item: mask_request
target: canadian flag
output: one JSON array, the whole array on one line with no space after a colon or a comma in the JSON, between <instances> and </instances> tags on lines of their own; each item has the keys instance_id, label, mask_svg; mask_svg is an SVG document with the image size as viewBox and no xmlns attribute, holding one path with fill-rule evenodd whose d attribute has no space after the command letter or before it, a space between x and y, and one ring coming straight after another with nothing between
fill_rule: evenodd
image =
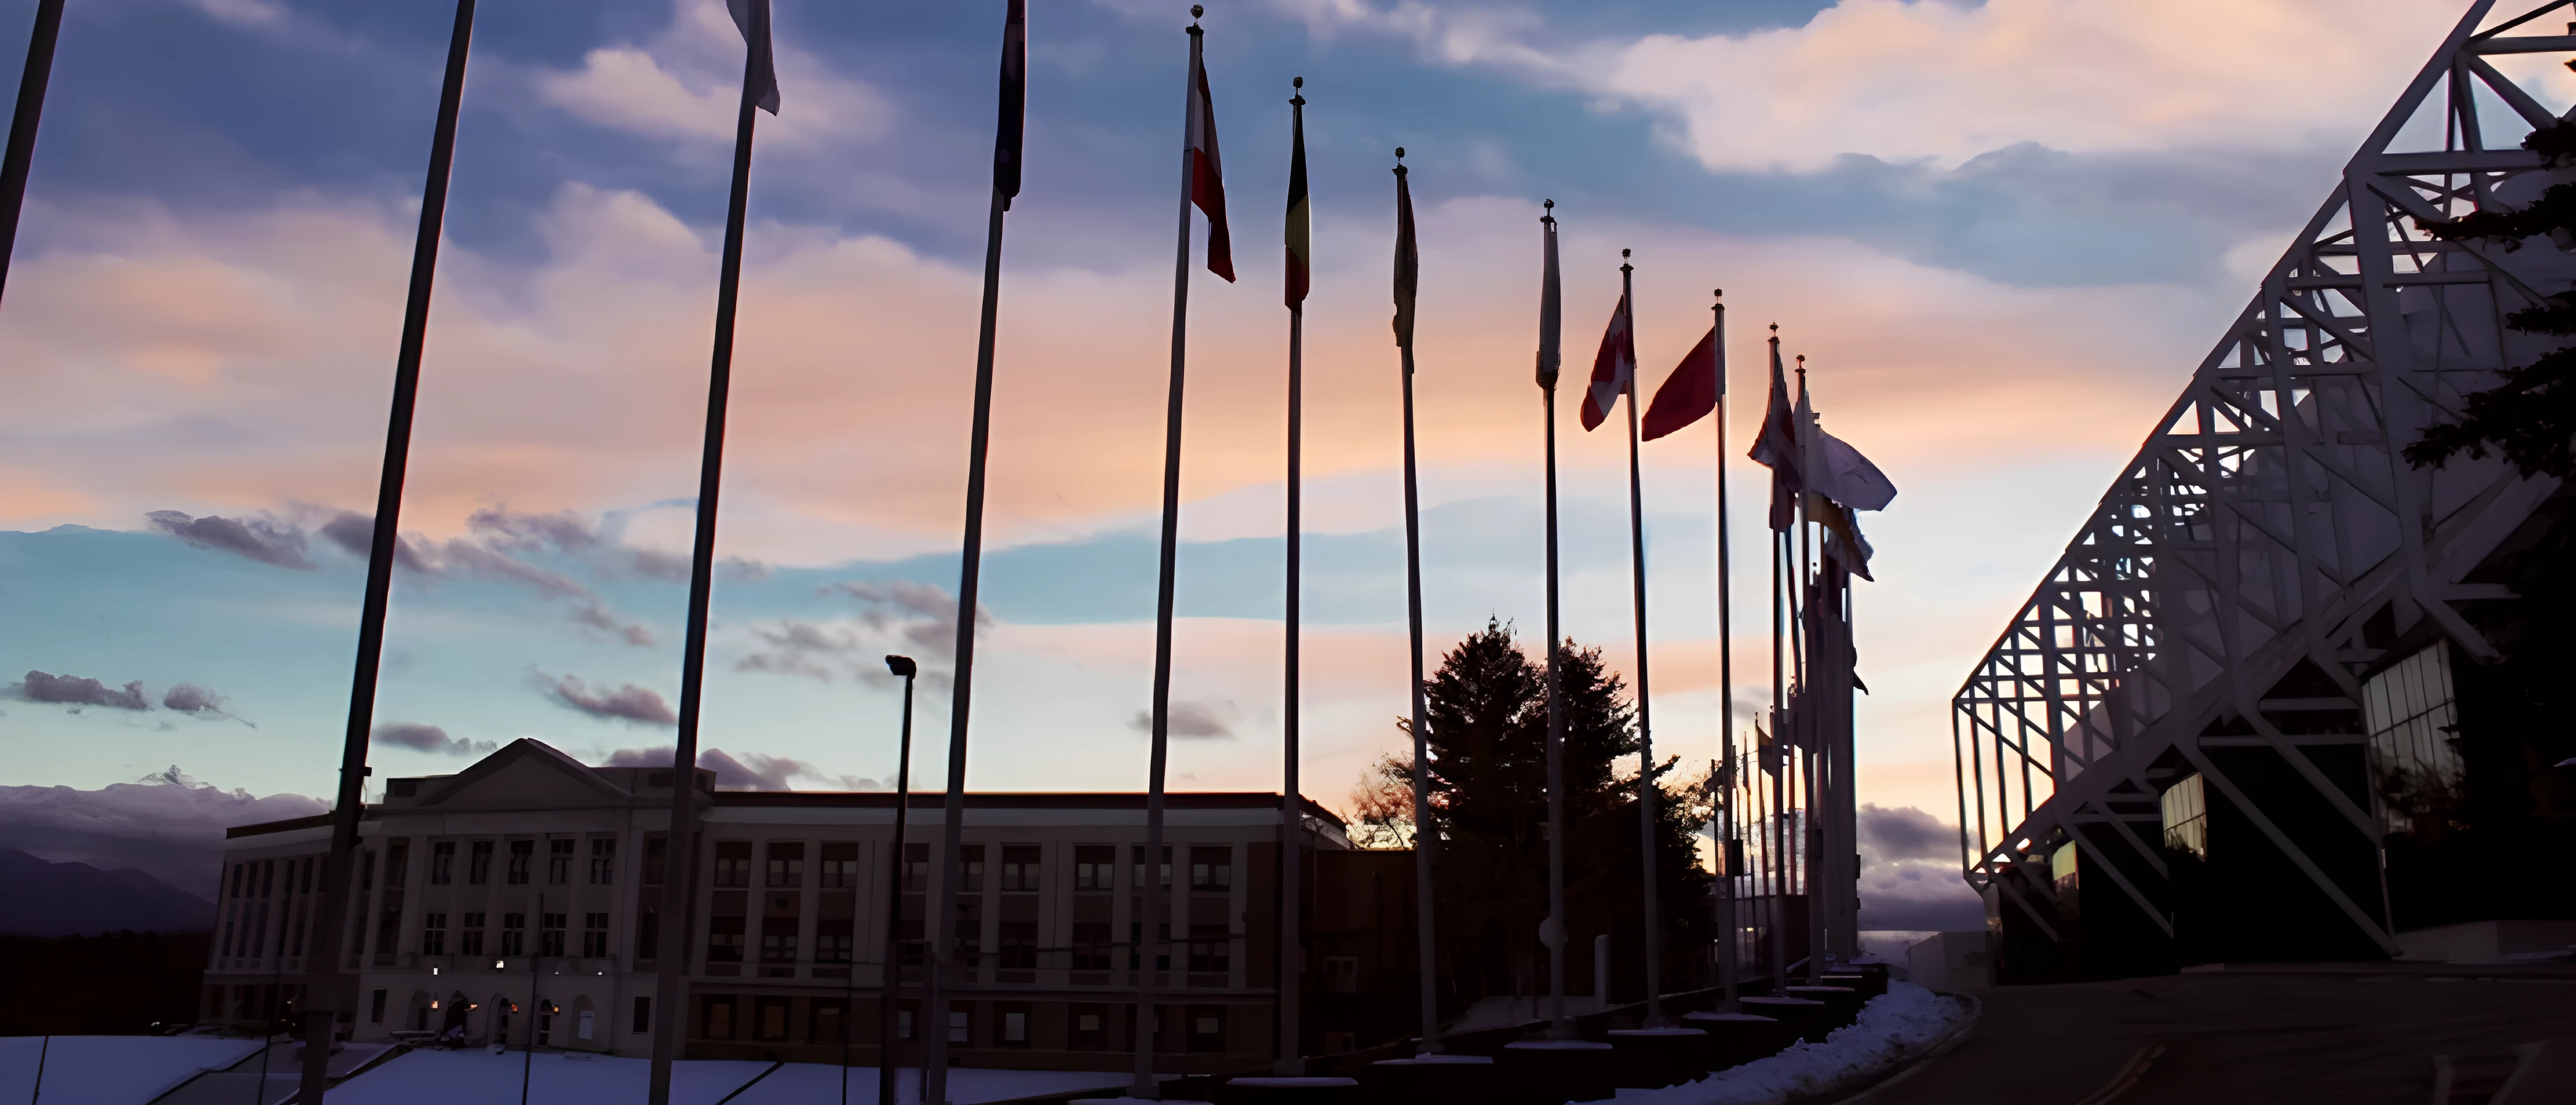
<instances>
[{"instance_id":1,"label":"canadian flag","mask_svg":"<svg viewBox=\"0 0 2576 1105\"><path fill-rule=\"evenodd\" d=\"M1210 220L1206 262L1208 270L1232 283L1236 278L1231 256L1218 146L1209 82L1198 50L1192 50L1192 97L1188 108L1187 145L1191 161L1191 200Z\"/></svg>"},{"instance_id":2,"label":"canadian flag","mask_svg":"<svg viewBox=\"0 0 2576 1105\"><path fill-rule=\"evenodd\" d=\"M1609 415L1620 397L1633 386L1636 364L1630 308L1627 296L1623 293L1611 320L1598 353L1580 415L1583 428L1588 431L1597 428Z\"/></svg>"}]
</instances>

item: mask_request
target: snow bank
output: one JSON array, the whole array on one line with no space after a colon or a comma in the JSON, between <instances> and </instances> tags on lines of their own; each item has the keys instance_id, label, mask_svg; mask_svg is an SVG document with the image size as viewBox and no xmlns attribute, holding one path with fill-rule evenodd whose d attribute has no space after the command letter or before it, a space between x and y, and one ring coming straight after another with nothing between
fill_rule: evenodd
<instances>
[{"instance_id":1,"label":"snow bank","mask_svg":"<svg viewBox=\"0 0 2576 1105\"><path fill-rule=\"evenodd\" d=\"M1918 985L1892 981L1887 993L1867 1003L1855 1023L1833 1032L1824 1044L1800 1042L1774 1056L1722 1071L1696 1082L1657 1090L1618 1090L1616 1101L1649 1105L1774 1105L1796 1094L1820 1093L1841 1082L1902 1063L1932 1048L1972 1017L1971 1006L1961 999L1938 996Z\"/></svg>"},{"instance_id":2,"label":"snow bank","mask_svg":"<svg viewBox=\"0 0 2576 1105\"><path fill-rule=\"evenodd\" d=\"M1114 1091L1131 1083L1132 1075L1124 1072L1020 1070L951 1067L949 1078L949 1098L960 1105L1001 1101L1078 1090ZM840 1105L843 1067L823 1064L788 1064L734 1099L731 1105ZM848 1105L876 1105L877 1067L848 1067ZM911 1068L899 1068L897 1102L909 1104L919 1099L919 1071Z\"/></svg>"},{"instance_id":3,"label":"snow bank","mask_svg":"<svg viewBox=\"0 0 2576 1105\"><path fill-rule=\"evenodd\" d=\"M41 1103L80 1103L84 1105L143 1105L201 1071L228 1066L259 1051L259 1042L243 1038L123 1036L56 1036L47 1048L42 1037L0 1037L0 1101L30 1101L35 1092L40 1047L44 1050Z\"/></svg>"},{"instance_id":4,"label":"snow bank","mask_svg":"<svg viewBox=\"0 0 2576 1105\"><path fill-rule=\"evenodd\" d=\"M530 1063L525 1052L513 1051L498 1055L480 1049L459 1051L429 1050L408 1052L329 1091L327 1105L454 1105L459 1102L517 1101L525 1071L529 1100L555 1105L628 1105L645 1100L650 1063L647 1059L540 1053ZM758 1061L692 1060L674 1064L672 1101L686 1105L711 1105L759 1075L772 1064Z\"/></svg>"}]
</instances>

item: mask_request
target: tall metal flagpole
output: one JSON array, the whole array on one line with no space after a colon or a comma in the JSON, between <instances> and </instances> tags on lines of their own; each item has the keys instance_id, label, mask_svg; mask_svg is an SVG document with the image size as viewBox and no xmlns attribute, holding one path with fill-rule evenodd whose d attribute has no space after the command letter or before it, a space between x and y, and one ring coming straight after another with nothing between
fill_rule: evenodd
<instances>
[{"instance_id":1,"label":"tall metal flagpole","mask_svg":"<svg viewBox=\"0 0 2576 1105\"><path fill-rule=\"evenodd\" d=\"M25 62L19 94L4 157L0 157L0 289L4 289L16 237L37 134L64 11L64 0L40 0Z\"/></svg>"},{"instance_id":2,"label":"tall metal flagpole","mask_svg":"<svg viewBox=\"0 0 2576 1105\"><path fill-rule=\"evenodd\" d=\"M1413 327L1418 281L1418 252L1409 197L1408 169L1401 162L1405 150L1396 149L1399 229L1395 274L1396 307L1395 327L1401 362L1404 497L1410 649L1410 727L1414 746L1413 805L1417 916L1418 991L1422 1034L1417 1045L1419 1055L1439 1052L1436 991L1434 850L1438 838L1429 818L1427 718L1424 684L1425 649L1420 566L1420 539L1413 386Z\"/></svg>"},{"instance_id":3,"label":"tall metal flagpole","mask_svg":"<svg viewBox=\"0 0 2576 1105\"><path fill-rule=\"evenodd\" d=\"M917 1025L925 1025L922 1067L923 1101L946 1102L949 1018L942 992L953 963L975 643L979 610L980 566L998 308L999 275L1005 216L1021 186L1025 91L1025 0L1010 0L1006 12L998 103L994 180L989 204L959 592L942 845L932 877L934 906L924 916L932 951L925 973L925 997Z\"/></svg>"},{"instance_id":4,"label":"tall metal flagpole","mask_svg":"<svg viewBox=\"0 0 2576 1105\"><path fill-rule=\"evenodd\" d=\"M1786 533L1776 527L1781 477L1773 466L1773 517L1769 554L1771 574L1771 696L1770 735L1780 751L1778 768L1773 770L1768 754L1763 757L1765 771L1771 775L1772 795L1766 822L1765 866L1771 876L1770 915L1771 970L1770 993L1779 997L1787 983L1786 932L1787 860L1783 854L1787 840L1786 777L1790 765L1783 722L1785 704L1784 639L1786 632L1784 604L1784 567L1787 555ZM1774 322L1768 339L1775 391L1779 378L1778 325Z\"/></svg>"},{"instance_id":5,"label":"tall metal flagpole","mask_svg":"<svg viewBox=\"0 0 2576 1105\"><path fill-rule=\"evenodd\" d=\"M1713 339L1717 355L1714 363L1716 406L1713 419L1716 433L1717 580L1721 675L1721 786L1728 799L1721 818L1717 852L1721 873L1721 909L1724 919L1721 977L1726 1002L1738 1000L1738 935L1736 880L1741 848L1736 842L1733 775L1737 767L1733 728L1733 700L1726 424L1730 409L1726 400L1724 309L1721 290L1713 290Z\"/></svg>"},{"instance_id":6,"label":"tall metal flagpole","mask_svg":"<svg viewBox=\"0 0 2576 1105\"><path fill-rule=\"evenodd\" d=\"M1543 228L1543 269L1536 376L1543 393L1543 421L1545 448L1546 664L1548 727L1545 764L1548 811L1548 917L1542 938L1549 950L1550 1036L1562 1039L1574 1038L1574 1027L1565 1006L1565 956L1566 934L1564 890L1566 817L1563 774L1565 723L1562 689L1556 441L1554 403L1561 366L1561 283L1558 264L1557 227L1550 198L1540 221Z\"/></svg>"},{"instance_id":7,"label":"tall metal flagpole","mask_svg":"<svg viewBox=\"0 0 2576 1105\"><path fill-rule=\"evenodd\" d=\"M919 666L909 657L890 655L885 658L891 673L903 680L904 696L899 734L899 763L895 781L894 826L887 863L885 925L880 982L878 1091L876 1101L882 1105L893 1105L897 1095L897 1069L894 1059L899 985L901 981L899 923L905 861L914 688ZM845 1045L842 1105L847 1105L847 1050Z\"/></svg>"},{"instance_id":8,"label":"tall metal flagpole","mask_svg":"<svg viewBox=\"0 0 2576 1105\"><path fill-rule=\"evenodd\" d=\"M1642 939L1646 976L1646 1027L1661 1027L1667 1023L1660 1011L1661 963L1660 922L1658 886L1656 788L1651 736L1645 563L1642 533L1642 496L1638 397L1633 366L1626 389L1630 447L1630 492L1632 543L1632 588L1637 651L1637 706L1640 766L1638 787L1643 893ZM1629 309L1631 342L1635 331L1630 250L1622 250L1623 301Z\"/></svg>"},{"instance_id":9,"label":"tall metal flagpole","mask_svg":"<svg viewBox=\"0 0 2576 1105\"><path fill-rule=\"evenodd\" d=\"M474 0L458 0L425 183L396 368L372 536L329 855L323 866L320 905L315 915L304 1004L305 1053L297 1098L301 1105L322 1105L331 1043L340 1013L354 1014L354 979L342 974L342 937L356 921L348 916L350 875L363 808L363 788L395 554L398 522L439 240L451 174L452 156L475 9ZM21 143L32 146L41 86L32 99L22 86L18 119L12 132L4 183L22 193L25 177ZM61 3L53 0L40 9L38 29L49 69L53 32L59 26ZM18 208L13 199L7 210L13 237ZM36 47L31 44L29 70L34 77Z\"/></svg>"},{"instance_id":10,"label":"tall metal flagpole","mask_svg":"<svg viewBox=\"0 0 2576 1105\"><path fill-rule=\"evenodd\" d=\"M1286 304L1289 310L1287 397L1286 570L1284 608L1284 757L1282 807L1281 938L1279 966L1279 1059L1285 1064L1301 1064L1300 1041L1304 952L1300 931L1303 825L1299 738L1302 487L1302 307L1311 274L1309 209L1301 111L1306 102L1300 91L1292 95L1292 153L1286 224ZM1302 90L1303 77L1296 77L1291 88ZM1282 1073L1302 1074L1302 1065Z\"/></svg>"},{"instance_id":11,"label":"tall metal flagpole","mask_svg":"<svg viewBox=\"0 0 2576 1105\"><path fill-rule=\"evenodd\" d=\"M716 310L698 492L679 705L673 757L664 900L661 908L652 1048L647 1088L649 1105L669 1105L672 1064L680 1052L686 1021L682 1008L687 970L688 912L696 867L695 819L698 805L696 765L723 449L737 311L749 175L757 110L777 111L778 96L770 38L770 7L767 0L750 0L736 16L746 40L746 59L737 113L736 137Z\"/></svg>"},{"instance_id":12,"label":"tall metal flagpole","mask_svg":"<svg viewBox=\"0 0 2576 1105\"><path fill-rule=\"evenodd\" d=\"M1203 29L1194 21L1186 30L1189 39L1184 144L1177 221L1175 275L1160 538L1155 657L1153 677L1145 852L1140 865L1142 915L1138 920L1134 1080L1128 1093L1135 1098L1158 1099L1161 1092L1153 1070L1157 1020L1154 1002L1168 910L1163 894L1164 817L1175 592L1189 280L1189 236L1197 163L1193 142L1198 138L1202 106L1198 87L1203 64ZM1192 19L1203 17L1203 5L1192 5Z\"/></svg>"}]
</instances>

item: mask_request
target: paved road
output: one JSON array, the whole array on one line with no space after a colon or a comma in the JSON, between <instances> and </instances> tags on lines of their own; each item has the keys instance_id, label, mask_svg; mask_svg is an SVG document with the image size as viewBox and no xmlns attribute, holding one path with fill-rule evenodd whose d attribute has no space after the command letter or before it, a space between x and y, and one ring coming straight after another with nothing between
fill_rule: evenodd
<instances>
[{"instance_id":1,"label":"paved road","mask_svg":"<svg viewBox=\"0 0 2576 1105\"><path fill-rule=\"evenodd\" d=\"M2516 1061L2516 1045L2555 1040L2502 1105L2576 1102L2576 969L2322 964L2261 966L2165 977L2067 985L1990 988L1977 991L1985 1015L1959 1046L1904 1078L1863 1097L1861 1105L2105 1105L2208 1105L2286 1102L2423 1105L2433 1099L2438 1056L2448 1057L2455 1092L2445 1105L2485 1105Z\"/></svg>"}]
</instances>

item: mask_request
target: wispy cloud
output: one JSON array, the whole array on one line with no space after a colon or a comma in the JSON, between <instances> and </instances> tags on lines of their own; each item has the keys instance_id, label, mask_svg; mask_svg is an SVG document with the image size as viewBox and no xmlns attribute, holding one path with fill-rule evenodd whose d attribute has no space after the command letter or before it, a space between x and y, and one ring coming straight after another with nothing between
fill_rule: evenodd
<instances>
[{"instance_id":1,"label":"wispy cloud","mask_svg":"<svg viewBox=\"0 0 2576 1105\"><path fill-rule=\"evenodd\" d=\"M154 528L197 547L233 553L257 561L291 569L308 570L315 566L305 557L306 537L299 528L273 519L237 519L211 515L196 517L174 510L150 511L145 517Z\"/></svg>"},{"instance_id":2,"label":"wispy cloud","mask_svg":"<svg viewBox=\"0 0 2576 1105\"><path fill-rule=\"evenodd\" d=\"M1217 703L1181 700L1171 702L1167 731L1170 737L1189 739L1231 738L1236 735L1233 717L1236 712L1233 702ZM1129 726L1136 731L1150 734L1153 720L1151 710L1140 710L1130 719Z\"/></svg>"},{"instance_id":3,"label":"wispy cloud","mask_svg":"<svg viewBox=\"0 0 2576 1105\"><path fill-rule=\"evenodd\" d=\"M596 718L646 725L666 726L676 724L677 718L670 705L658 692L629 683L612 688L603 683L595 690L581 679L570 675L554 677L540 670L532 673L533 681L548 698L558 704Z\"/></svg>"},{"instance_id":4,"label":"wispy cloud","mask_svg":"<svg viewBox=\"0 0 2576 1105\"><path fill-rule=\"evenodd\" d=\"M721 790L783 791L795 789L790 783L796 778L811 778L834 785L841 790L868 790L883 789L876 780L857 776L829 773L805 761L756 753L732 753L713 748L701 750L697 766L716 773L715 785ZM655 748L616 749L601 761L600 767L668 767L675 750L666 746Z\"/></svg>"},{"instance_id":5,"label":"wispy cloud","mask_svg":"<svg viewBox=\"0 0 2576 1105\"><path fill-rule=\"evenodd\" d=\"M207 717L218 717L236 721L255 729L255 724L223 709L224 697L210 689L196 684L182 682L171 686L162 697L162 706L170 710Z\"/></svg>"},{"instance_id":6,"label":"wispy cloud","mask_svg":"<svg viewBox=\"0 0 2576 1105\"><path fill-rule=\"evenodd\" d=\"M79 706L95 706L137 711L149 710L151 706L140 681L127 682L122 688L112 688L97 679L64 674L56 675L37 670L29 670L22 681L0 689L0 694L32 702Z\"/></svg>"},{"instance_id":7,"label":"wispy cloud","mask_svg":"<svg viewBox=\"0 0 2576 1105\"><path fill-rule=\"evenodd\" d=\"M407 748L439 755L466 756L489 754L498 748L497 741L474 741L459 737L450 737L442 727L421 723L398 722L378 724L371 737L376 744Z\"/></svg>"}]
</instances>

